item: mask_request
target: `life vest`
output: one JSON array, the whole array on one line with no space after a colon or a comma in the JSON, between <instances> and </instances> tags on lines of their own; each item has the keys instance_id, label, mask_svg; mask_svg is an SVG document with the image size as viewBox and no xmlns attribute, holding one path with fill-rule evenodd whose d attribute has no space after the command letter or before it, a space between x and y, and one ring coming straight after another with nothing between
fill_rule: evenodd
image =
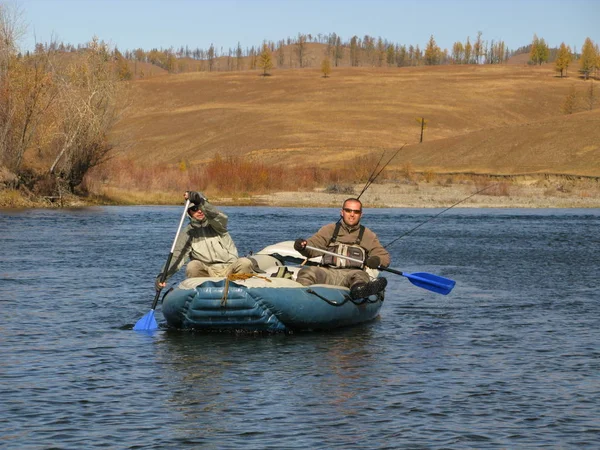
<instances>
[{"instance_id":1,"label":"life vest","mask_svg":"<svg viewBox=\"0 0 600 450\"><path fill-rule=\"evenodd\" d=\"M341 225L340 221L336 225L334 232L327 248L328 251L352 258L361 261L361 263L326 254L322 258L322 265L340 268L352 268L363 269L366 256L366 251L360 245L365 229L364 225L360 225L359 229L359 233L356 241L352 244L337 243L337 239Z\"/></svg>"}]
</instances>

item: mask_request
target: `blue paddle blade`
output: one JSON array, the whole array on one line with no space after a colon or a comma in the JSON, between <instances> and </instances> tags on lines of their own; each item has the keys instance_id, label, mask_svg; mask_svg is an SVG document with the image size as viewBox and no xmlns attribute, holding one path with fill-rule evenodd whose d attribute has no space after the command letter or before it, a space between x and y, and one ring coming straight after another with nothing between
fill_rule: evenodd
<instances>
[{"instance_id":1,"label":"blue paddle blade","mask_svg":"<svg viewBox=\"0 0 600 450\"><path fill-rule=\"evenodd\" d=\"M158 325L154 317L155 313L154 308L145 315L134 325L133 330L138 331L152 331L158 329Z\"/></svg>"},{"instance_id":2,"label":"blue paddle blade","mask_svg":"<svg viewBox=\"0 0 600 450\"><path fill-rule=\"evenodd\" d=\"M415 273L411 274L403 274L403 276L407 277L411 283L419 287L444 295L446 295L451 292L456 283L454 280L449 279L436 275L428 273Z\"/></svg>"}]
</instances>

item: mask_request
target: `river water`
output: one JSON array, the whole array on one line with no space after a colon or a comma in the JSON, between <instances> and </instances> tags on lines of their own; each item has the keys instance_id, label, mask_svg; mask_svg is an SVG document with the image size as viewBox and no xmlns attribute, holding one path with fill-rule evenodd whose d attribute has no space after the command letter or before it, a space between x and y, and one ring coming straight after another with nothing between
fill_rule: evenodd
<instances>
[{"instance_id":1,"label":"river water","mask_svg":"<svg viewBox=\"0 0 600 450\"><path fill-rule=\"evenodd\" d=\"M427 271L458 281L450 296L442 296L414 286L405 278L388 273L387 297L378 320L357 327L327 332L266 335L202 334L161 329L153 335L131 331L132 325L150 309L154 295L153 280L166 259L181 215L181 207L101 207L69 210L0 211L0 447L24 449L141 448L271 449L456 448L597 448L600 444L600 210L506 210L453 208L390 246L394 268L407 272ZM337 220L338 210L247 207L228 207L230 230L242 255L276 242L309 236L325 223ZM367 209L363 220L386 244L442 210Z\"/></svg>"}]
</instances>

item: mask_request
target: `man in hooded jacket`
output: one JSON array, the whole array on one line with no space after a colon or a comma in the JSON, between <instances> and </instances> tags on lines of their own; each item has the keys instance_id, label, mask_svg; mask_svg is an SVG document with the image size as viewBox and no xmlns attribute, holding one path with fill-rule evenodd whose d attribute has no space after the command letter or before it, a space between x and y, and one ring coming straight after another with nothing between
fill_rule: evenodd
<instances>
[{"instance_id":1,"label":"man in hooded jacket","mask_svg":"<svg viewBox=\"0 0 600 450\"><path fill-rule=\"evenodd\" d=\"M185 200L189 199L192 205L187 211L190 222L177 239L174 249L170 266L167 271L167 275L163 284L159 283L163 272L157 276L156 285L157 290L165 287L167 280L178 271L189 260L186 269L186 278L197 277L222 277L237 273L256 273L253 269L253 262L248 258L239 258L237 249L227 229L228 216L213 206L201 192L191 191L184 194Z\"/></svg>"}]
</instances>

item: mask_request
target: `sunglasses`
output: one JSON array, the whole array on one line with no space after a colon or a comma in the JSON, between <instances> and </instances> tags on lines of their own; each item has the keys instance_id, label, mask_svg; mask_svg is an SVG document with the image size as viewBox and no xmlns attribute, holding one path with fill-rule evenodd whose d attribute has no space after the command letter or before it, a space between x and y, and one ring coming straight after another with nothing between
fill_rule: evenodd
<instances>
[{"instance_id":1,"label":"sunglasses","mask_svg":"<svg viewBox=\"0 0 600 450\"><path fill-rule=\"evenodd\" d=\"M343 208L343 211L347 213L351 213L360 214L363 212L360 210L353 209L347 208Z\"/></svg>"},{"instance_id":2,"label":"sunglasses","mask_svg":"<svg viewBox=\"0 0 600 450\"><path fill-rule=\"evenodd\" d=\"M199 206L195 205L193 206L189 208L188 207L188 212L192 212L192 213L196 212L200 209Z\"/></svg>"}]
</instances>

